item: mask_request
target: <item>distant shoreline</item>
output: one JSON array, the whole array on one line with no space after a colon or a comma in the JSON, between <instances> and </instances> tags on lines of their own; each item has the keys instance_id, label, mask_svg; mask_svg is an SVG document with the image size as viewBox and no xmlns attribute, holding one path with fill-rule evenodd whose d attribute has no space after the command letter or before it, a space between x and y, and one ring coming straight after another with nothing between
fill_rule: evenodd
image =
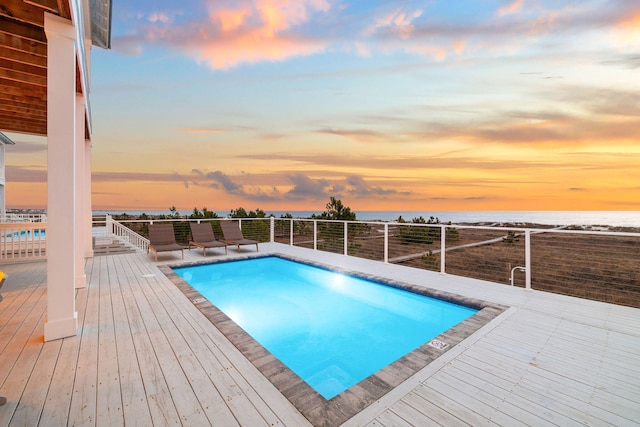
<instances>
[{"instance_id":1,"label":"distant shoreline","mask_svg":"<svg viewBox=\"0 0 640 427\"><path fill-rule=\"evenodd\" d=\"M356 213L358 221L377 221L392 222L397 220L400 215L407 222L421 216L428 221L431 217L438 218L441 223L450 223L460 225L468 225L504 227L540 228L565 227L572 229L576 229L596 231L615 231L636 232L640 231L640 211L634 211L469 211L437 211L431 212L409 211L362 211ZM272 215L278 218L288 213L297 219L307 219L321 212L303 211L266 211L267 216ZM97 215L103 215L107 213L116 216L123 214L138 216L144 213L148 216L171 215L169 211L129 211L121 212L93 211ZM186 212L180 211L181 218L188 217L194 212ZM215 212L221 218L227 217L229 212Z\"/></svg>"},{"instance_id":2,"label":"distant shoreline","mask_svg":"<svg viewBox=\"0 0 640 427\"><path fill-rule=\"evenodd\" d=\"M427 221L431 217L437 218L443 223L487 225L496 224L510 224L518 226L522 224L535 224L541 226L566 226L587 227L607 229L628 228L640 228L640 211L359 211L355 210L358 220L365 221L395 221L401 216L406 222L421 216ZM108 213L114 216L124 214L138 216L144 213L149 216L170 215L169 209L163 210L131 210L112 209L108 210L94 210L93 215L103 215ZM279 218L283 215L289 213L295 218L309 218L314 214L320 214L322 211L271 211L265 210L266 214ZM47 211L34 209L26 210L8 209L7 213L41 214ZM177 212L183 217L191 215L194 210L181 210ZM220 217L227 217L231 211L213 211Z\"/></svg>"}]
</instances>

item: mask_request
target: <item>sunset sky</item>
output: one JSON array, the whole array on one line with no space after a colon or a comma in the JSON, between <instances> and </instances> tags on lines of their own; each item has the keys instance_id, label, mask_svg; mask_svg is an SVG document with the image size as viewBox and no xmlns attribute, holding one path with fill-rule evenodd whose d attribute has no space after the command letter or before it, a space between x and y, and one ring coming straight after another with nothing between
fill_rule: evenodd
<instances>
[{"instance_id":1,"label":"sunset sky","mask_svg":"<svg viewBox=\"0 0 640 427\"><path fill-rule=\"evenodd\" d=\"M457 0L391 1L369 0L113 0L112 50L92 49L93 171L93 209L130 210L206 207L217 212L237 208L273 210L322 210L331 195L357 210L640 210L640 2L629 0ZM11 208L46 208L46 139L9 134L17 145L7 147L7 206Z\"/></svg>"}]
</instances>

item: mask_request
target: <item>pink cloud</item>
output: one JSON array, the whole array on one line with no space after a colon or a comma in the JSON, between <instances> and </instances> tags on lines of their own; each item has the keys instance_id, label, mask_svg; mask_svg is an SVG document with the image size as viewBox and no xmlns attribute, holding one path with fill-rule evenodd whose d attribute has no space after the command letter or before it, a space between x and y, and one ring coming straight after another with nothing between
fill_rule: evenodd
<instances>
[{"instance_id":1,"label":"pink cloud","mask_svg":"<svg viewBox=\"0 0 640 427\"><path fill-rule=\"evenodd\" d=\"M499 9L497 13L501 17L519 12L522 8L524 3L524 0L516 0Z\"/></svg>"},{"instance_id":2,"label":"pink cloud","mask_svg":"<svg viewBox=\"0 0 640 427\"><path fill-rule=\"evenodd\" d=\"M172 29L154 27L148 30L147 39L167 43L215 69L227 69L245 63L254 63L262 61L280 61L291 57L315 54L326 49L328 42L322 38L301 34L295 30L305 24L310 23L315 13L325 13L331 10L331 3L327 0L248 0L231 2L209 0L208 5L208 16L203 20Z\"/></svg>"},{"instance_id":3,"label":"pink cloud","mask_svg":"<svg viewBox=\"0 0 640 427\"><path fill-rule=\"evenodd\" d=\"M397 10L380 18L371 26L364 30L365 35L369 36L381 29L391 30L396 33L402 38L408 38L414 29L414 27L411 22L422 15L422 10L417 10L409 13Z\"/></svg>"}]
</instances>

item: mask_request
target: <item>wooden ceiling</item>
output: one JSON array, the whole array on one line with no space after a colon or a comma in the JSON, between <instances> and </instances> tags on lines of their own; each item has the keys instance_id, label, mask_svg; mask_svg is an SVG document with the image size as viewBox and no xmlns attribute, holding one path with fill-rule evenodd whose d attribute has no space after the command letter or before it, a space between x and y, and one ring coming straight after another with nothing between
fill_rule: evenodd
<instances>
[{"instance_id":1,"label":"wooden ceiling","mask_svg":"<svg viewBox=\"0 0 640 427\"><path fill-rule=\"evenodd\" d=\"M3 0L0 4L0 131L16 132L43 135L47 135L47 41L44 30L44 12L52 13L67 19L71 19L69 0ZM76 88L82 88L79 83L80 73L76 70Z\"/></svg>"}]
</instances>

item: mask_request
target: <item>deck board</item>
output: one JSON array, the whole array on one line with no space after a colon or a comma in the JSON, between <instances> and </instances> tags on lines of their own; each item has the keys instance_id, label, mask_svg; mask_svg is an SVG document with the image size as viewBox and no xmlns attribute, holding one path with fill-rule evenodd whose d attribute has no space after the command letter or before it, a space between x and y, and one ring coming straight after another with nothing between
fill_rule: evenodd
<instances>
[{"instance_id":1,"label":"deck board","mask_svg":"<svg viewBox=\"0 0 640 427\"><path fill-rule=\"evenodd\" d=\"M86 261L87 287L76 292L79 328L77 336L43 344L43 326L46 315L46 262L1 265L9 276L0 305L0 394L8 396L8 403L0 409L0 427L18 425L62 426L129 425L268 425L301 426L309 423L245 357L194 306L158 269L158 265L182 263L181 258L164 253L157 264L146 253L96 257ZM272 251L294 255L480 299L512 306L510 310L346 422L346 426L461 425L640 425L640 310L456 277L274 244L259 247L262 254ZM185 262L203 260L201 251L185 251ZM235 250L229 250L229 257L237 256Z\"/></svg>"}]
</instances>

